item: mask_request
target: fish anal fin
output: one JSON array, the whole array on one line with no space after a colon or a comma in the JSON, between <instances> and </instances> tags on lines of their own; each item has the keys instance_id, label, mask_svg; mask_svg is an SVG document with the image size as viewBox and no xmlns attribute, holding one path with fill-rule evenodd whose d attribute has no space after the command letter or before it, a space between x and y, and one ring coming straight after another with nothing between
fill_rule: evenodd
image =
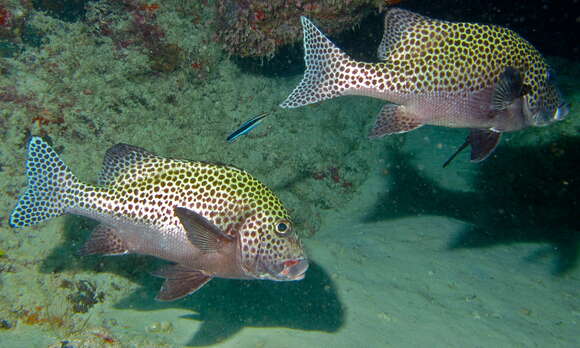
<instances>
[{"instance_id":1,"label":"fish anal fin","mask_svg":"<svg viewBox=\"0 0 580 348\"><path fill-rule=\"evenodd\" d=\"M377 118L374 126L369 135L369 138L376 138L392 134L408 132L422 126L423 124L415 120L415 116L406 112L405 107L401 105L387 104L382 107Z\"/></svg>"},{"instance_id":2,"label":"fish anal fin","mask_svg":"<svg viewBox=\"0 0 580 348\"><path fill-rule=\"evenodd\" d=\"M232 242L234 238L224 232L217 226L199 214L186 208L181 207L177 207L173 209L175 214L179 219L186 232L189 241L203 252L208 253L216 252L222 248L224 244Z\"/></svg>"},{"instance_id":3,"label":"fish anal fin","mask_svg":"<svg viewBox=\"0 0 580 348\"><path fill-rule=\"evenodd\" d=\"M159 277L166 279L165 280L156 298L159 301L173 301L184 297L197 291L213 278L213 277L201 271L189 268L185 266L177 264L178 265L169 265L164 267L159 270L152 273L152 275Z\"/></svg>"},{"instance_id":4,"label":"fish anal fin","mask_svg":"<svg viewBox=\"0 0 580 348\"><path fill-rule=\"evenodd\" d=\"M127 171L127 169L146 159L157 157L155 155L139 147L121 143L115 145L108 149L105 155L101 172L100 173L98 181L99 185L106 186L113 184L121 174Z\"/></svg>"},{"instance_id":5,"label":"fish anal fin","mask_svg":"<svg viewBox=\"0 0 580 348\"><path fill-rule=\"evenodd\" d=\"M489 130L472 129L468 137L468 141L471 146L471 158L470 158L472 162L479 162L484 160L492 153L499 143L501 137L501 133Z\"/></svg>"},{"instance_id":6,"label":"fish anal fin","mask_svg":"<svg viewBox=\"0 0 580 348\"><path fill-rule=\"evenodd\" d=\"M78 253L83 256L96 254L111 255L121 255L129 253L129 248L126 242L121 239L114 228L103 224L96 226L89 239L82 248L79 249Z\"/></svg>"}]
</instances>

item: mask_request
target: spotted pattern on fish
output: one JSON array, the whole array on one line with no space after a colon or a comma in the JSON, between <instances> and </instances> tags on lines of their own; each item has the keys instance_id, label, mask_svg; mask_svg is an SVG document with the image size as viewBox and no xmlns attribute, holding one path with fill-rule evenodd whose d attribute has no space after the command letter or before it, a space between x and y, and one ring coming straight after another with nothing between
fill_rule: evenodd
<instances>
[{"instance_id":1,"label":"spotted pattern on fish","mask_svg":"<svg viewBox=\"0 0 580 348\"><path fill-rule=\"evenodd\" d=\"M112 147L107 153L98 186L81 183L66 166L46 142L37 136L30 139L26 171L29 185L10 217L10 224L14 227L30 226L52 217L69 212L96 218L106 216L116 221L161 231L156 237L167 238L168 243L178 244L180 240L175 234L186 234L180 222L173 212L174 207L183 207L198 213L231 236L238 230L241 243L243 265L251 265L259 261L299 259L304 257L302 245L292 225L288 212L274 193L244 170L229 166L209 163L162 158L137 147L121 144ZM169 244L165 250L152 250L144 253L168 259L171 250L180 246Z\"/></svg>"},{"instance_id":2,"label":"spotted pattern on fish","mask_svg":"<svg viewBox=\"0 0 580 348\"><path fill-rule=\"evenodd\" d=\"M465 95L493 86L507 67L512 67L522 72L526 95L531 109L547 109L550 117L559 105L559 92L549 84L548 65L536 49L512 30L494 25L467 23L457 23L432 19L402 9L392 8L385 14L385 32L377 54L384 62L374 63L356 62L339 49L306 17L301 18L304 31L304 47L307 70L301 83L280 106L287 108L293 108L348 94L371 96L385 99L401 105L408 99L420 95L458 94ZM547 116L542 114L537 117Z\"/></svg>"},{"instance_id":3,"label":"spotted pattern on fish","mask_svg":"<svg viewBox=\"0 0 580 348\"><path fill-rule=\"evenodd\" d=\"M472 92L485 88L496 82L506 66L510 66L525 72L523 83L531 90L539 90L547 75L548 67L541 55L533 46L511 30L501 26L470 23L456 23L432 19L395 8L385 18L385 33L379 49L379 55L384 57L385 63L382 68L392 72L386 85L392 90L412 93L442 91L467 91ZM391 30L400 31L399 38L392 34Z\"/></svg>"}]
</instances>

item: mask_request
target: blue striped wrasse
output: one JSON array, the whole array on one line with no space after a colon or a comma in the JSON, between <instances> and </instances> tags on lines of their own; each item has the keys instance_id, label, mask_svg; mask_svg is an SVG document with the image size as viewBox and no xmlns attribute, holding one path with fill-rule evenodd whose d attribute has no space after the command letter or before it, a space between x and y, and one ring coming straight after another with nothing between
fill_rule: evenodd
<instances>
[{"instance_id":1,"label":"blue striped wrasse","mask_svg":"<svg viewBox=\"0 0 580 348\"><path fill-rule=\"evenodd\" d=\"M239 128L230 134L226 139L228 143L232 143L236 141L239 137L248 133L260 124L263 119L271 113L269 112L263 112L258 114L242 124Z\"/></svg>"}]
</instances>

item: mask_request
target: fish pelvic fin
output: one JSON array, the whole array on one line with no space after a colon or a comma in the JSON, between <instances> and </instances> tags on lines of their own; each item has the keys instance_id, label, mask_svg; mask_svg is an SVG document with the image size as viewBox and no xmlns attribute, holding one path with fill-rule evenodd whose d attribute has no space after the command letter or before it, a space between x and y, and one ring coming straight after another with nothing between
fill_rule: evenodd
<instances>
[{"instance_id":1,"label":"fish pelvic fin","mask_svg":"<svg viewBox=\"0 0 580 348\"><path fill-rule=\"evenodd\" d=\"M472 129L464 142L448 159L443 165L443 168L447 167L456 157L460 153L468 146L471 145L470 162L481 162L491 155L499 143L501 137L501 133L489 130Z\"/></svg>"},{"instance_id":2,"label":"fish pelvic fin","mask_svg":"<svg viewBox=\"0 0 580 348\"><path fill-rule=\"evenodd\" d=\"M471 162L480 162L484 160L491 155L499 143L502 133L490 130L472 129L467 139L471 147L471 153L470 158Z\"/></svg>"},{"instance_id":3,"label":"fish pelvic fin","mask_svg":"<svg viewBox=\"0 0 580 348\"><path fill-rule=\"evenodd\" d=\"M401 105L389 104L385 104L382 108L378 115L374 126L369 135L369 138L376 138L391 134L404 133L413 130L422 126L423 124L415 120L414 115L407 112L405 107Z\"/></svg>"},{"instance_id":4,"label":"fish pelvic fin","mask_svg":"<svg viewBox=\"0 0 580 348\"><path fill-rule=\"evenodd\" d=\"M213 278L212 276L201 271L189 268L186 266L178 264L174 265L168 265L152 273L153 276L165 278L165 281L155 299L159 301L173 301L184 297L197 291Z\"/></svg>"},{"instance_id":5,"label":"fish pelvic fin","mask_svg":"<svg viewBox=\"0 0 580 348\"><path fill-rule=\"evenodd\" d=\"M348 56L331 42L310 20L302 15L301 22L303 27L304 43L304 53L306 69L302 80L300 83L280 106L284 108L295 108L343 95L349 83L340 79L340 68L349 65L356 64L354 60Z\"/></svg>"},{"instance_id":6,"label":"fish pelvic fin","mask_svg":"<svg viewBox=\"0 0 580 348\"><path fill-rule=\"evenodd\" d=\"M27 186L25 191L20 197L10 216L9 222L12 227L19 228L34 225L50 218L59 216L65 213L66 208L73 204L74 197L70 190L74 185L81 183L59 157L49 144L40 137L33 137L29 140L26 165Z\"/></svg>"}]
</instances>

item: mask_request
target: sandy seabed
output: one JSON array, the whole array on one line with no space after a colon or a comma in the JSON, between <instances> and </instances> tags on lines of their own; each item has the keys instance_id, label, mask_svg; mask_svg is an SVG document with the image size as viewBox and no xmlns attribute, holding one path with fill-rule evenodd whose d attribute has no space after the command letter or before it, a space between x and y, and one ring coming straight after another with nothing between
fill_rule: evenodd
<instances>
[{"instance_id":1,"label":"sandy seabed","mask_svg":"<svg viewBox=\"0 0 580 348\"><path fill-rule=\"evenodd\" d=\"M239 281L215 280L198 292L182 300L170 303L160 303L152 300L160 282L146 277L141 286L120 298L111 298L93 308L91 322L101 322L114 342L105 343L99 330L85 332L82 340L75 341L73 333L68 339L74 347L108 346L143 347L213 346L218 347L565 347L579 347L578 323L580 319L579 270L573 267L562 272L558 267L562 260L557 246L539 240L518 242L508 238L497 239L493 231L482 236L474 224L446 216L428 214L405 214L401 205L420 206L426 204L424 196L406 203L399 201L397 169L392 172L375 171L352 200L343 209L325 212L320 232L305 242L313 263L305 280L299 282ZM60 347L59 338L52 331L19 323L17 328L0 333L0 347ZM438 128L411 136L404 149L416 149L415 162L430 153L437 155L425 164L424 175L434 177L426 171L437 167L444 153L423 147ZM464 161L456 164L452 173L475 174L480 168ZM466 186L457 177L446 185ZM107 273L100 273L95 276L106 284ZM121 263L123 258L108 258Z\"/></svg>"}]
</instances>

